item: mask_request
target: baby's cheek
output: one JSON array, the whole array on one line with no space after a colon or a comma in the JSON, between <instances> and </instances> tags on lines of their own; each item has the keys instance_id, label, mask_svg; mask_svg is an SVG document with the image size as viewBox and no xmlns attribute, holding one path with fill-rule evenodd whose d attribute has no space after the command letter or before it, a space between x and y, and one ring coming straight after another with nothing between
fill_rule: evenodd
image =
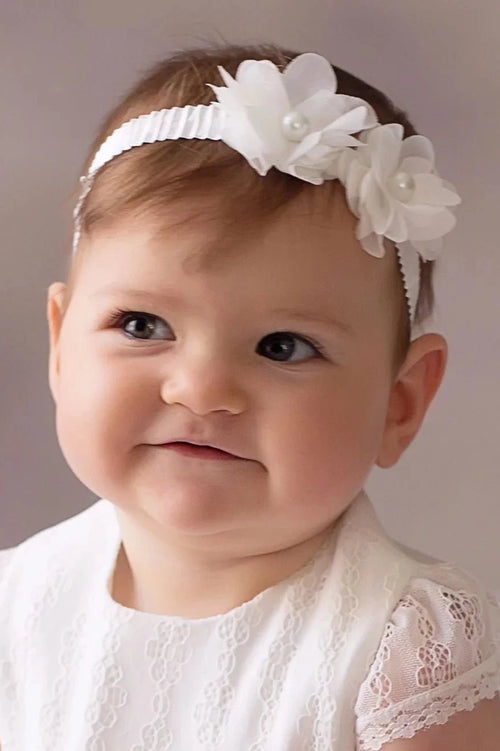
<instances>
[{"instance_id":1,"label":"baby's cheek","mask_svg":"<svg viewBox=\"0 0 500 751\"><path fill-rule=\"evenodd\" d=\"M96 437L95 428L91 423L89 413L84 411L74 401L68 402L61 401L57 407L56 428L60 448L70 468L74 473L87 487L91 487L93 473L99 470L94 460L99 460L99 456L95 442Z\"/></svg>"},{"instance_id":2,"label":"baby's cheek","mask_svg":"<svg viewBox=\"0 0 500 751\"><path fill-rule=\"evenodd\" d=\"M60 391L56 412L56 429L60 448L71 470L83 484L98 495L106 495L102 491L102 484L112 468L113 448L116 438L113 433L112 406L105 391L99 392L92 380L81 378L72 384L68 379Z\"/></svg>"},{"instance_id":3,"label":"baby's cheek","mask_svg":"<svg viewBox=\"0 0 500 751\"><path fill-rule=\"evenodd\" d=\"M370 420L365 421L366 414L361 405L351 405L339 402L322 406L324 408L303 413L303 419L297 421L295 430L283 432L283 460L287 465L290 481L297 489L296 498L308 498L309 509L317 504L318 510L338 506L342 508L355 496L363 485L373 465L376 441Z\"/></svg>"},{"instance_id":4,"label":"baby's cheek","mask_svg":"<svg viewBox=\"0 0 500 751\"><path fill-rule=\"evenodd\" d=\"M312 512L315 507L321 508L328 496L337 491L341 491L344 483L343 476L346 472L345 462L339 454L339 447L333 439L331 432L318 424L298 422L294 428L290 426L279 435L273 446L266 453L266 459L274 496L295 515Z\"/></svg>"}]
</instances>

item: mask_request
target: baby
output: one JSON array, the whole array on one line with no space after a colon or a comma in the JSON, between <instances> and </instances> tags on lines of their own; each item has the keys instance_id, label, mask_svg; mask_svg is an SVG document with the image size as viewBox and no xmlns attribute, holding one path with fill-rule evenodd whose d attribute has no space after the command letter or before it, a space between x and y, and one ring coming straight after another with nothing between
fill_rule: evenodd
<instances>
[{"instance_id":1,"label":"baby","mask_svg":"<svg viewBox=\"0 0 500 751\"><path fill-rule=\"evenodd\" d=\"M57 436L68 466L99 499L88 509L0 554L0 739L3 751L98 749L105 751L388 751L493 751L500 747L500 614L493 598L468 572L399 545L385 533L363 488L372 466L392 467L417 435L446 368L447 342L439 333L416 333L433 309L432 270L443 237L454 225L455 189L435 173L432 146L384 94L318 56L264 46L188 50L156 65L109 114L89 153L75 211L75 236L67 283L54 282L49 288L50 386L56 407Z\"/></svg>"}]
</instances>

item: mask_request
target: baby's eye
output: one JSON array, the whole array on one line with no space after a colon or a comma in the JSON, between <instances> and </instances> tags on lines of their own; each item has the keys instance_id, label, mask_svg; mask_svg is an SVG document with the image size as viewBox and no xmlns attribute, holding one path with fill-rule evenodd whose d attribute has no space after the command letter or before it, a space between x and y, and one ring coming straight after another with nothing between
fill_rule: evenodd
<instances>
[{"instance_id":1,"label":"baby's eye","mask_svg":"<svg viewBox=\"0 0 500 751\"><path fill-rule=\"evenodd\" d=\"M109 325L122 328L129 334L132 339L136 339L149 340L151 337L147 335L155 332L155 322L161 322L170 331L170 327L162 319L157 316L143 312L137 311L118 310L113 313ZM164 338L162 336L154 338Z\"/></svg>"},{"instance_id":2,"label":"baby's eye","mask_svg":"<svg viewBox=\"0 0 500 751\"><path fill-rule=\"evenodd\" d=\"M297 362L308 357L316 358L321 356L322 347L317 343L310 342L298 335L287 332L275 332L268 335L262 339L257 350L259 354L272 357L279 361L290 362ZM294 360L288 358L292 355L299 354L299 358ZM298 342L298 347L295 343Z\"/></svg>"}]
</instances>

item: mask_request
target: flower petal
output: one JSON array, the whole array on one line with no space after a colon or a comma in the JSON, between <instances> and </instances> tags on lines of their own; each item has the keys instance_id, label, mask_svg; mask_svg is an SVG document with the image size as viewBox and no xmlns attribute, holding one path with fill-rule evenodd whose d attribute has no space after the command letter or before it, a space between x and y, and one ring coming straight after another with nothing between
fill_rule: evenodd
<instances>
[{"instance_id":1,"label":"flower petal","mask_svg":"<svg viewBox=\"0 0 500 751\"><path fill-rule=\"evenodd\" d=\"M411 202L442 206L450 205L451 206L459 204L461 201L460 197L455 193L443 186L440 178L431 174L419 174L414 176L415 186L415 190Z\"/></svg>"},{"instance_id":2,"label":"flower petal","mask_svg":"<svg viewBox=\"0 0 500 751\"><path fill-rule=\"evenodd\" d=\"M314 129L328 130L332 129L339 130L349 133L356 133L367 128L373 127L376 123L376 115L372 107L358 98L334 94L321 90L302 102L298 107L299 111L307 117Z\"/></svg>"},{"instance_id":3,"label":"flower petal","mask_svg":"<svg viewBox=\"0 0 500 751\"><path fill-rule=\"evenodd\" d=\"M236 80L245 99L245 103L265 109L269 106L274 110L286 114L290 107L290 103L283 82L282 75L276 66L270 60L246 60L239 64L236 74Z\"/></svg>"},{"instance_id":4,"label":"flower petal","mask_svg":"<svg viewBox=\"0 0 500 751\"><path fill-rule=\"evenodd\" d=\"M325 90L318 91L294 108L300 111L309 121L313 130L321 130L338 118L340 107L338 102L336 102L337 96L331 94Z\"/></svg>"},{"instance_id":5,"label":"flower petal","mask_svg":"<svg viewBox=\"0 0 500 751\"><path fill-rule=\"evenodd\" d=\"M357 158L357 153L354 149L346 148L339 153L338 160L338 171L339 179L346 185L348 178L348 174L352 165L354 161L360 161Z\"/></svg>"},{"instance_id":6,"label":"flower petal","mask_svg":"<svg viewBox=\"0 0 500 751\"><path fill-rule=\"evenodd\" d=\"M324 178L322 175L318 175L318 169L315 165L308 167L303 165L293 164L286 169L283 169L283 171L310 183L317 185L324 183Z\"/></svg>"},{"instance_id":7,"label":"flower petal","mask_svg":"<svg viewBox=\"0 0 500 751\"><path fill-rule=\"evenodd\" d=\"M399 170L413 175L432 172L432 165L426 158L412 156L410 157L406 157L402 159L399 166Z\"/></svg>"},{"instance_id":8,"label":"flower petal","mask_svg":"<svg viewBox=\"0 0 500 751\"><path fill-rule=\"evenodd\" d=\"M395 209L392 221L385 231L384 235L388 238L397 243L408 239L408 228L403 213Z\"/></svg>"},{"instance_id":9,"label":"flower petal","mask_svg":"<svg viewBox=\"0 0 500 751\"><path fill-rule=\"evenodd\" d=\"M340 177L345 187L347 201L351 212L358 216L360 197L360 187L366 175L369 174L366 167L354 157L354 152L350 150L346 150L345 152L341 152L337 166L340 175L346 173L346 177ZM345 169L346 155L353 154L349 168Z\"/></svg>"},{"instance_id":10,"label":"flower petal","mask_svg":"<svg viewBox=\"0 0 500 751\"><path fill-rule=\"evenodd\" d=\"M209 84L216 96L224 116L221 123L221 140L244 156L257 171L262 175L266 173L272 164L269 154L269 147L265 138L263 139L249 118L252 108L244 105L245 93L237 82L219 65L219 70L224 80L230 84L230 88L220 87Z\"/></svg>"},{"instance_id":11,"label":"flower petal","mask_svg":"<svg viewBox=\"0 0 500 751\"><path fill-rule=\"evenodd\" d=\"M363 249L373 257L382 258L385 256L385 248L382 236L373 233L359 240Z\"/></svg>"},{"instance_id":12,"label":"flower petal","mask_svg":"<svg viewBox=\"0 0 500 751\"><path fill-rule=\"evenodd\" d=\"M243 155L261 175L265 174L272 165L272 161L267 153L268 151L266 144L259 136L250 122L245 108L235 109L226 110L221 126L221 140L229 146ZM259 169L254 165L259 163Z\"/></svg>"},{"instance_id":13,"label":"flower petal","mask_svg":"<svg viewBox=\"0 0 500 751\"><path fill-rule=\"evenodd\" d=\"M220 92L216 92L222 107L226 107L229 115L234 115L225 123L223 140L246 156L256 154L256 143L255 136L260 139L262 156L266 162L276 165L287 164L288 156L296 145L285 138L282 131L282 117L291 109L283 83L282 75L276 66L268 60L246 60L239 65L236 75L236 81L231 84L231 90L220 98ZM248 148L245 143L245 139L250 136L248 127L239 132L243 122L243 115L255 133ZM240 111L240 118L234 114L236 110ZM224 79L230 80L227 74Z\"/></svg>"},{"instance_id":14,"label":"flower petal","mask_svg":"<svg viewBox=\"0 0 500 751\"><path fill-rule=\"evenodd\" d=\"M219 87L211 84L207 84L214 92L222 110L235 109L240 109L243 107L240 93L236 84L236 88Z\"/></svg>"},{"instance_id":15,"label":"flower petal","mask_svg":"<svg viewBox=\"0 0 500 751\"><path fill-rule=\"evenodd\" d=\"M404 133L404 129L402 125L398 123L388 123L390 124L378 125L373 129L366 132L360 135L360 140L368 144L372 144L374 138L379 137L381 132L384 136L389 132L395 140L402 140Z\"/></svg>"},{"instance_id":16,"label":"flower petal","mask_svg":"<svg viewBox=\"0 0 500 751\"><path fill-rule=\"evenodd\" d=\"M268 158L263 155L256 156L250 156L246 157L248 162L257 172L260 176L265 176L269 170L273 165L272 161ZM244 154L241 155L245 156Z\"/></svg>"},{"instance_id":17,"label":"flower petal","mask_svg":"<svg viewBox=\"0 0 500 751\"><path fill-rule=\"evenodd\" d=\"M407 220L410 240L425 241L439 238L453 229L456 224L456 218L449 209L442 208L439 213L434 217L430 223L422 226L412 223L412 215L407 216Z\"/></svg>"},{"instance_id":18,"label":"flower petal","mask_svg":"<svg viewBox=\"0 0 500 751\"><path fill-rule=\"evenodd\" d=\"M410 203L399 203L399 208L403 213L406 219L412 223L415 227L424 227L432 222L441 214L444 209L440 206L433 206L426 204L418 203L414 204Z\"/></svg>"},{"instance_id":19,"label":"flower petal","mask_svg":"<svg viewBox=\"0 0 500 751\"><path fill-rule=\"evenodd\" d=\"M320 132L320 143L324 144L335 150L341 149L343 154L345 147L355 147L359 145L359 141L356 138L334 128L331 128Z\"/></svg>"},{"instance_id":20,"label":"flower petal","mask_svg":"<svg viewBox=\"0 0 500 751\"><path fill-rule=\"evenodd\" d=\"M414 157L425 158L430 164L430 169L434 168L435 158L432 142L424 136L418 135L413 135L404 139L401 151L401 158Z\"/></svg>"},{"instance_id":21,"label":"flower petal","mask_svg":"<svg viewBox=\"0 0 500 751\"><path fill-rule=\"evenodd\" d=\"M299 104L322 89L335 93L337 88L337 79L331 64L323 57L315 53L305 53L296 57L288 64L283 73L283 81L292 109L296 108Z\"/></svg>"},{"instance_id":22,"label":"flower petal","mask_svg":"<svg viewBox=\"0 0 500 751\"><path fill-rule=\"evenodd\" d=\"M357 226L356 233L357 238L361 239L367 236L373 232L373 226L370 217L366 211L362 211L359 218L360 219Z\"/></svg>"},{"instance_id":23,"label":"flower petal","mask_svg":"<svg viewBox=\"0 0 500 751\"><path fill-rule=\"evenodd\" d=\"M459 199L459 203L463 202L462 201L462 200L458 194L458 193L454 184L447 180L442 178L440 178L443 187L451 191L457 195Z\"/></svg>"},{"instance_id":24,"label":"flower petal","mask_svg":"<svg viewBox=\"0 0 500 751\"><path fill-rule=\"evenodd\" d=\"M394 135L394 131L386 125L384 126L379 126L368 132L370 140L370 146L372 157L372 168L375 175L380 184L384 184L397 170L400 160L401 142L398 137Z\"/></svg>"},{"instance_id":25,"label":"flower petal","mask_svg":"<svg viewBox=\"0 0 500 751\"><path fill-rule=\"evenodd\" d=\"M374 178L373 172L369 169L366 169L362 180L359 187L359 196L361 204L365 204L367 198L370 191L379 189L379 188Z\"/></svg>"},{"instance_id":26,"label":"flower petal","mask_svg":"<svg viewBox=\"0 0 500 751\"><path fill-rule=\"evenodd\" d=\"M394 207L393 203L379 186L378 187L373 179L370 188L367 192L366 199L364 206L370 215L374 229L377 234L385 234L385 231L392 221L394 213Z\"/></svg>"},{"instance_id":27,"label":"flower petal","mask_svg":"<svg viewBox=\"0 0 500 751\"><path fill-rule=\"evenodd\" d=\"M302 141L298 143L288 157L291 163L297 160L317 146L321 137L321 132L315 131L305 136ZM324 149L329 150L328 146L325 146Z\"/></svg>"},{"instance_id":28,"label":"flower petal","mask_svg":"<svg viewBox=\"0 0 500 751\"><path fill-rule=\"evenodd\" d=\"M376 114L372 107L358 98L339 95L335 97L340 100L336 103L342 106L343 111L331 125L330 127L350 133L357 133L365 129L374 127L377 123Z\"/></svg>"},{"instance_id":29,"label":"flower petal","mask_svg":"<svg viewBox=\"0 0 500 751\"><path fill-rule=\"evenodd\" d=\"M229 72L219 65L218 70L225 84L225 87L221 87L211 84L207 84L215 93L220 103L222 101L221 97L226 97L226 100L237 101L245 105L252 104L252 100L248 101L245 100L243 95L244 93L237 81L233 78Z\"/></svg>"}]
</instances>

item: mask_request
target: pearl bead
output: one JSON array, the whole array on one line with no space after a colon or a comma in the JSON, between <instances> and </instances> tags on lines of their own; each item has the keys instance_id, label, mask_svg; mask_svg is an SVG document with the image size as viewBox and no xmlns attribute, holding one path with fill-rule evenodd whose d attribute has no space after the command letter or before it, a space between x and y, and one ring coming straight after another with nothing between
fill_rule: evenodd
<instances>
[{"instance_id":1,"label":"pearl bead","mask_svg":"<svg viewBox=\"0 0 500 751\"><path fill-rule=\"evenodd\" d=\"M297 111L290 111L283 117L282 124L282 132L287 140L297 142L301 141L304 137L309 132L310 126L308 119L301 113Z\"/></svg>"},{"instance_id":2,"label":"pearl bead","mask_svg":"<svg viewBox=\"0 0 500 751\"><path fill-rule=\"evenodd\" d=\"M415 182L412 176L405 172L399 172L390 179L390 189L395 198L396 198L402 202L407 202L412 196L415 189Z\"/></svg>"}]
</instances>

